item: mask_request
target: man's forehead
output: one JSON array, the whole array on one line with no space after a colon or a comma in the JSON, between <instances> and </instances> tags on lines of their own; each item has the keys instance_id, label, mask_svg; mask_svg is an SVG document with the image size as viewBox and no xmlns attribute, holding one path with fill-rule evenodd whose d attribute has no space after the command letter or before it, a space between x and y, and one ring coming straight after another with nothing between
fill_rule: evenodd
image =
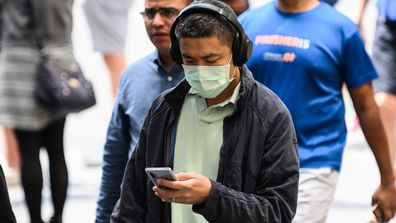
<instances>
[{"instance_id":1,"label":"man's forehead","mask_svg":"<svg viewBox=\"0 0 396 223\"><path fill-rule=\"evenodd\" d=\"M222 44L217 38L217 37L212 36L214 37L199 37L191 38L187 37L183 38L180 39L180 48L183 54L187 56L194 57L205 57L216 56L230 53L231 51L230 47L225 44Z\"/></svg>"},{"instance_id":2,"label":"man's forehead","mask_svg":"<svg viewBox=\"0 0 396 223\"><path fill-rule=\"evenodd\" d=\"M188 2L188 0L145 0L145 7L182 7L187 6Z\"/></svg>"}]
</instances>

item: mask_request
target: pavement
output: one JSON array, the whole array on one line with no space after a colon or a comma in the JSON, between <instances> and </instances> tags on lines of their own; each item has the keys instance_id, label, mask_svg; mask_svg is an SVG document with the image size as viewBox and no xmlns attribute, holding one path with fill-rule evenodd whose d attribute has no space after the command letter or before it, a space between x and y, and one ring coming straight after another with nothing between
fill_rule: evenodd
<instances>
[{"instance_id":1,"label":"pavement","mask_svg":"<svg viewBox=\"0 0 396 223\"><path fill-rule=\"evenodd\" d=\"M111 115L112 103L108 73L99 54L92 51L91 39L87 25L81 6L83 0L75 0L74 15L75 20L73 36L76 56L86 75L93 83L98 101L94 107L80 113L68 116L65 133L65 150L69 173L69 186L68 195L64 211L64 223L79 223L94 222L96 202L101 174L101 168L100 164L107 126ZM347 146L343 159L343 165L334 201L329 213L328 222L332 223L347 222L367 222L370 211L371 196L379 182L379 173L373 156L365 141L361 131L357 130L349 134ZM143 21L139 13L143 8L143 0L135 0L131 10L126 54L128 62L132 62L150 52L154 49L149 41L143 25ZM20 186L14 186L9 188L10 197L13 209L19 223L30 222L24 200L23 192ZM48 162L45 151L41 155L44 176L43 203L42 211L44 220L48 220L51 216L52 210L48 178ZM353 18L355 0L341 0L338 6L339 10ZM347 102L347 119L352 118L354 114L350 102ZM374 21L375 15L374 6L369 7L369 17L365 20ZM257 0L252 3L253 8L260 5L267 0ZM373 22L367 25L369 33L373 33Z\"/></svg>"}]
</instances>

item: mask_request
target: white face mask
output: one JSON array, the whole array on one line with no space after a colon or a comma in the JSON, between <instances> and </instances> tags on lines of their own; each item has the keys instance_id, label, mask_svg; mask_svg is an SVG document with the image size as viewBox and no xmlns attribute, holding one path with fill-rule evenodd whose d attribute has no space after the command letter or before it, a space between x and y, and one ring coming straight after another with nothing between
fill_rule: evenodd
<instances>
[{"instance_id":1,"label":"white face mask","mask_svg":"<svg viewBox=\"0 0 396 223\"><path fill-rule=\"evenodd\" d=\"M185 77L187 81L192 88L192 89L196 91L198 95L202 96L202 97L211 99L216 97L227 88L233 79L230 79L230 64L232 57L232 55L230 59L226 65L218 66L206 66L182 65L184 69Z\"/></svg>"}]
</instances>

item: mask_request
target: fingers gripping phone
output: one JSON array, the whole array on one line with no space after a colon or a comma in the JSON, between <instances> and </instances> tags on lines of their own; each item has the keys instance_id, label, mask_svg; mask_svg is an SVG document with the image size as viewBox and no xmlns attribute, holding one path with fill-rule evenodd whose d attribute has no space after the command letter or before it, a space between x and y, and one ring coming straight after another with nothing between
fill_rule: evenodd
<instances>
[{"instance_id":1,"label":"fingers gripping phone","mask_svg":"<svg viewBox=\"0 0 396 223\"><path fill-rule=\"evenodd\" d=\"M168 189L168 188L161 186L158 185L157 182L158 179L163 179L167 180L176 181L177 179L174 173L171 168L167 167L147 167L149 168L145 168L145 171L154 185L160 188L163 188Z\"/></svg>"}]
</instances>

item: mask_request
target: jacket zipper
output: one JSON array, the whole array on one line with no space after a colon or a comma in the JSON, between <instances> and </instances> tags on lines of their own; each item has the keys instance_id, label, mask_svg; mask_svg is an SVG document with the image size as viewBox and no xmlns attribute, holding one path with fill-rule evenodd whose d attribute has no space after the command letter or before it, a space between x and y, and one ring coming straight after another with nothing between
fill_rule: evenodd
<instances>
[{"instance_id":1,"label":"jacket zipper","mask_svg":"<svg viewBox=\"0 0 396 223\"><path fill-rule=\"evenodd\" d=\"M171 120L169 124L166 128L165 133L166 137L165 144L165 148L164 165L172 168L173 166L170 162L170 140L171 136L169 132L170 129L174 121L175 117L174 118L174 113L172 113L171 118Z\"/></svg>"},{"instance_id":2,"label":"jacket zipper","mask_svg":"<svg viewBox=\"0 0 396 223\"><path fill-rule=\"evenodd\" d=\"M230 149L232 149L235 143L237 135L236 133L235 135L237 123L234 120L234 125L228 137L230 137L231 138L229 143L227 144L229 145L224 145L222 146L222 150L224 150L227 148L228 148L225 152L223 157L219 157L224 160L221 160L220 163L223 163L223 166L219 167L219 170L221 167L221 174L222 172L221 180L222 184L224 182L225 172L226 167L227 169L228 164L230 161L229 152L230 154Z\"/></svg>"}]
</instances>

